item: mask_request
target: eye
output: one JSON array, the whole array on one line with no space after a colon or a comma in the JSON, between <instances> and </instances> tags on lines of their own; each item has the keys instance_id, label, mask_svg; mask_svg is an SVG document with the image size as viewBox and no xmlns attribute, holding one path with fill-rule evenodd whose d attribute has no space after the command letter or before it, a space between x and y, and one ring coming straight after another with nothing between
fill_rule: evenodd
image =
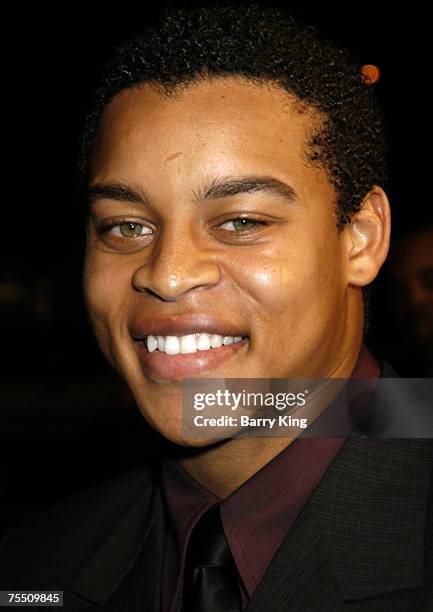
<instances>
[{"instance_id":1,"label":"eye","mask_svg":"<svg viewBox=\"0 0 433 612\"><path fill-rule=\"evenodd\" d=\"M114 235L121 236L127 238L132 238L146 234L150 233L150 228L144 226L138 223L132 222L123 222L112 226L111 230Z\"/></svg>"},{"instance_id":2,"label":"eye","mask_svg":"<svg viewBox=\"0 0 433 612\"><path fill-rule=\"evenodd\" d=\"M137 222L120 219L113 219L109 221L101 223L97 228L98 233L102 235L111 236L117 238L123 238L132 239L148 235L152 233L152 229L147 226Z\"/></svg>"},{"instance_id":3,"label":"eye","mask_svg":"<svg viewBox=\"0 0 433 612\"><path fill-rule=\"evenodd\" d=\"M255 228L258 225L266 225L266 222L254 219L246 218L235 218L221 224L220 227L221 229L225 229L228 231L233 231L237 232L244 231L248 231ZM235 230L231 229L225 228L223 227L226 226L231 223Z\"/></svg>"}]
</instances>

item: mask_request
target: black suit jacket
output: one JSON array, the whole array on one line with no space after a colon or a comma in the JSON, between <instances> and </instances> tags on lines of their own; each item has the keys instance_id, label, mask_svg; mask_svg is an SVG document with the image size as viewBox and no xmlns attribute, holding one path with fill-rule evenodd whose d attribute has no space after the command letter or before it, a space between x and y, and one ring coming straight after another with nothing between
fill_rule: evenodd
<instances>
[{"instance_id":1,"label":"black suit jacket","mask_svg":"<svg viewBox=\"0 0 433 612\"><path fill-rule=\"evenodd\" d=\"M248 612L387 610L400 611L433 611L433 439L349 439L338 454L279 548L247 608ZM160 612L161 572L165 516L159 486L150 469L137 469L79 494L46 511L25 524L14 528L4 539L0 548L0 590L64 590L64 611L87 612L102 610L109 612Z\"/></svg>"}]
</instances>

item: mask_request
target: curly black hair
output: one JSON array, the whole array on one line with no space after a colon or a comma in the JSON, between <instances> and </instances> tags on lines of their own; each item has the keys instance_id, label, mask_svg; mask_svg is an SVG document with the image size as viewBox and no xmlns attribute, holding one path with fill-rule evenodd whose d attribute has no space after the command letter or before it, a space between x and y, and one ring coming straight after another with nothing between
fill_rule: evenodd
<instances>
[{"instance_id":1,"label":"curly black hair","mask_svg":"<svg viewBox=\"0 0 433 612\"><path fill-rule=\"evenodd\" d=\"M361 73L359 64L348 51L326 39L312 26L302 24L284 10L254 3L249 5L231 4L224 5L208 4L194 7L167 6L157 23L130 37L114 49L113 55L101 72L100 81L95 90L90 112L86 115L80 141L77 174L79 188L86 184L93 141L103 110L113 97L122 90L144 82L157 83L167 95L201 78L224 76L241 76L258 83L270 81L281 86L304 106L320 112L326 118L308 140L306 155L308 160L324 169L337 194L337 225L341 228L348 222L374 184L385 186L388 180L388 153L385 122L373 88Z\"/></svg>"},{"instance_id":2,"label":"curly black hair","mask_svg":"<svg viewBox=\"0 0 433 612\"><path fill-rule=\"evenodd\" d=\"M347 50L322 35L315 27L301 23L285 10L259 4L206 4L193 7L168 5L156 23L126 39L114 49L112 56L100 73L100 82L97 86L82 129L77 167L77 185L79 194L85 189L95 133L105 106L122 90L144 82L158 84L165 95L171 95L178 89L201 79L230 76L239 76L260 84L270 82L280 86L297 99L300 109L310 109L322 118L317 129L310 134L305 153L307 161L325 170L329 180L336 190L336 224L340 231L359 209L363 199L375 183L386 188L388 177L387 161L389 156L384 116L378 103L374 89L362 73L359 61ZM364 332L368 331L370 286L363 289L364 305Z\"/></svg>"}]
</instances>

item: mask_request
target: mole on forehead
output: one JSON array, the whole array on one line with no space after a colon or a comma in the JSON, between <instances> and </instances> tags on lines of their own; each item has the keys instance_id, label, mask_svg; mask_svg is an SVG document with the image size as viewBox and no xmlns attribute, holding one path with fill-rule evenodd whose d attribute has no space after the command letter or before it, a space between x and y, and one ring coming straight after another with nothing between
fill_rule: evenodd
<instances>
[{"instance_id":1,"label":"mole on forehead","mask_svg":"<svg viewBox=\"0 0 433 612\"><path fill-rule=\"evenodd\" d=\"M167 157L165 161L169 161L173 160L181 155L182 155L182 151L178 151Z\"/></svg>"}]
</instances>

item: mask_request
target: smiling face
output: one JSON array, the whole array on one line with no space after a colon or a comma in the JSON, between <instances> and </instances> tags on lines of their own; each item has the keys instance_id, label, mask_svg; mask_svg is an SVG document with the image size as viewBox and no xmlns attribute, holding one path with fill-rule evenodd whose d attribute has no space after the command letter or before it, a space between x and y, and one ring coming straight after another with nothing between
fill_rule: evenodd
<instances>
[{"instance_id":1,"label":"smiling face","mask_svg":"<svg viewBox=\"0 0 433 612\"><path fill-rule=\"evenodd\" d=\"M166 98L150 83L120 92L107 107L99 127L91 162L88 236L84 277L85 298L96 336L105 356L126 380L145 419L163 435L179 443L188 443L180 432L180 381L184 378L250 378L339 377L349 376L360 348L362 324L362 302L359 287L351 287L347 280L347 247L336 227L335 212L336 195L324 171L306 162L306 143L317 118L309 112L300 113L292 98L281 88L254 84L241 79L221 78L194 84ZM235 337L235 343L179 356L148 350L143 339L147 336L186 336L199 331Z\"/></svg>"}]
</instances>

